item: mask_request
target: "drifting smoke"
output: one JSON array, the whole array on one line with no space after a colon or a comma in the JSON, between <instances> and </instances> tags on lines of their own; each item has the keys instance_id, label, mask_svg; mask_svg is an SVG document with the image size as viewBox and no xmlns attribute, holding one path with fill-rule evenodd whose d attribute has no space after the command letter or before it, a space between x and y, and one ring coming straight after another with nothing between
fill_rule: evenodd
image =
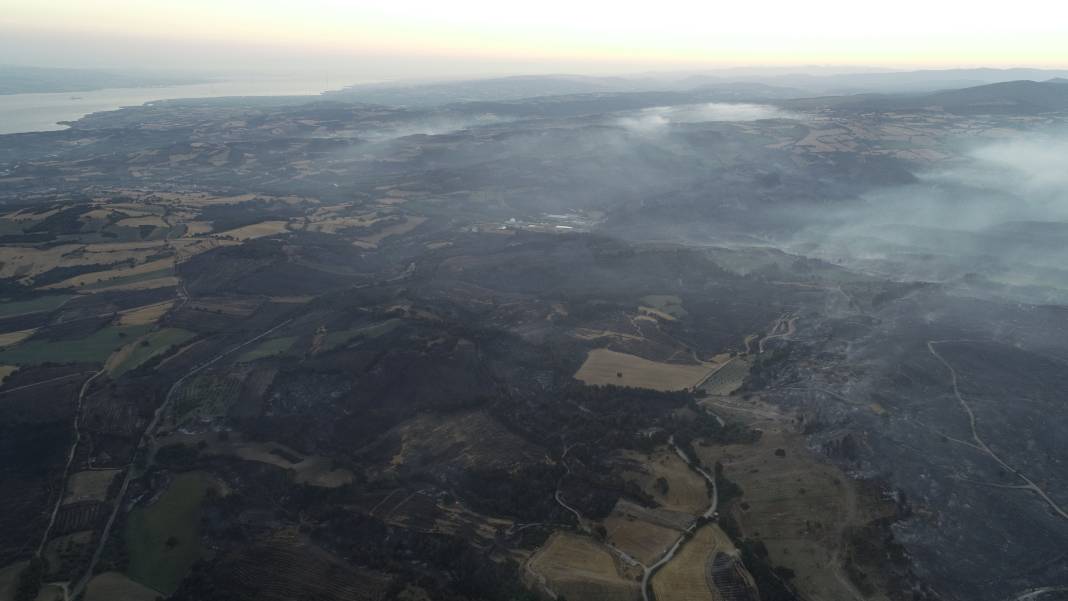
<instances>
[{"instance_id":1,"label":"drifting smoke","mask_svg":"<svg viewBox=\"0 0 1068 601\"><path fill-rule=\"evenodd\" d=\"M641 133L654 133L673 123L730 122L743 122L770 119L802 119L803 115L787 111L768 105L737 103L709 103L705 104L657 107L641 110L635 114L617 119L617 124L630 130Z\"/></svg>"},{"instance_id":2,"label":"drifting smoke","mask_svg":"<svg viewBox=\"0 0 1068 601\"><path fill-rule=\"evenodd\" d=\"M361 137L370 142L380 142L415 135L443 135L482 126L493 125L507 122L512 120L490 113L474 115L434 115L423 118L404 122L395 126L361 132Z\"/></svg>"},{"instance_id":3,"label":"drifting smoke","mask_svg":"<svg viewBox=\"0 0 1068 601\"><path fill-rule=\"evenodd\" d=\"M809 223L789 246L792 250L897 278L946 282L982 278L995 283L1026 288L1029 300L1053 301L1068 294L1068 175L1063 158L1068 155L1068 136L1032 134L1022 138L977 147L950 166L919 174L917 184L889 188L863 196L857 204L844 208L812 209L797 217ZM1035 297L1035 289L1047 290Z\"/></svg>"}]
</instances>

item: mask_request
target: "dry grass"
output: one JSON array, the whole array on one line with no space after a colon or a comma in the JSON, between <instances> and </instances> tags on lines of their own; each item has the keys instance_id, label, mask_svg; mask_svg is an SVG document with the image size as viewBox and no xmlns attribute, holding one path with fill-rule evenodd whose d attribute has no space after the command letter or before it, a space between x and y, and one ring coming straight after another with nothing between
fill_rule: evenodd
<instances>
[{"instance_id":1,"label":"dry grass","mask_svg":"<svg viewBox=\"0 0 1068 601\"><path fill-rule=\"evenodd\" d=\"M427 221L427 217L415 216L409 216L403 222L390 226L384 228L370 235L360 237L353 243L362 246L377 247L382 241L389 237L401 235L408 233Z\"/></svg>"},{"instance_id":2,"label":"dry grass","mask_svg":"<svg viewBox=\"0 0 1068 601\"><path fill-rule=\"evenodd\" d=\"M121 268L80 274L57 283L45 286L40 289L54 289L75 288L109 281L114 279L140 275L157 271L173 268L176 259L172 257L142 263L128 268Z\"/></svg>"},{"instance_id":3,"label":"dry grass","mask_svg":"<svg viewBox=\"0 0 1068 601\"><path fill-rule=\"evenodd\" d=\"M228 237L239 241L243 241L252 239L274 235L288 231L288 221L272 220L245 226L217 233L213 236L222 237Z\"/></svg>"},{"instance_id":4,"label":"dry grass","mask_svg":"<svg viewBox=\"0 0 1068 601\"><path fill-rule=\"evenodd\" d=\"M0 385L13 373L19 369L19 366L9 365L0 365Z\"/></svg>"},{"instance_id":5,"label":"dry grass","mask_svg":"<svg viewBox=\"0 0 1068 601\"><path fill-rule=\"evenodd\" d=\"M100 470L88 470L75 473L71 475L68 481L63 503L66 504L84 501L102 501L106 500L108 488L119 470Z\"/></svg>"},{"instance_id":6,"label":"dry grass","mask_svg":"<svg viewBox=\"0 0 1068 601\"><path fill-rule=\"evenodd\" d=\"M205 238L184 238L172 241L177 251L176 262L181 263L197 255L222 246L236 246L242 243L239 241L207 237Z\"/></svg>"},{"instance_id":7,"label":"dry grass","mask_svg":"<svg viewBox=\"0 0 1068 601\"><path fill-rule=\"evenodd\" d=\"M169 227L170 225L159 216L155 215L149 216L131 217L117 221L116 226L131 227L151 226L156 227Z\"/></svg>"},{"instance_id":8,"label":"dry grass","mask_svg":"<svg viewBox=\"0 0 1068 601\"><path fill-rule=\"evenodd\" d=\"M450 465L465 469L477 467L510 469L517 464L542 461L542 455L540 451L506 429L497 421L483 411L444 416L425 414L411 419L394 429L401 441L400 448L392 460L392 465L399 465L431 461L437 464Z\"/></svg>"},{"instance_id":9,"label":"dry grass","mask_svg":"<svg viewBox=\"0 0 1068 601\"><path fill-rule=\"evenodd\" d=\"M687 364L672 364L652 361L628 354L604 349L596 349L589 352L586 360L574 377L590 385L605 385L610 384L666 391L682 390L694 387L717 366L713 363Z\"/></svg>"},{"instance_id":10,"label":"dry grass","mask_svg":"<svg viewBox=\"0 0 1068 601\"><path fill-rule=\"evenodd\" d=\"M156 323L174 304L173 300L160 303L157 303L123 311L119 313L117 324L121 326L142 325L147 325Z\"/></svg>"},{"instance_id":11,"label":"dry grass","mask_svg":"<svg viewBox=\"0 0 1068 601\"><path fill-rule=\"evenodd\" d=\"M209 233L213 231L213 227L210 222L202 221L189 221L185 223L186 227L186 235L190 236Z\"/></svg>"},{"instance_id":12,"label":"dry grass","mask_svg":"<svg viewBox=\"0 0 1068 601\"><path fill-rule=\"evenodd\" d=\"M0 348L12 346L24 340L32 335L36 331L36 327L32 329L29 329L0 334Z\"/></svg>"},{"instance_id":13,"label":"dry grass","mask_svg":"<svg viewBox=\"0 0 1068 601\"><path fill-rule=\"evenodd\" d=\"M619 549L646 565L654 564L680 535L679 531L642 520L621 512L613 512L602 522L607 531L607 541Z\"/></svg>"},{"instance_id":14,"label":"dry grass","mask_svg":"<svg viewBox=\"0 0 1068 601\"><path fill-rule=\"evenodd\" d=\"M179 282L178 278L173 276L162 277L100 288L95 288L86 292L93 293L121 291L144 290L177 286Z\"/></svg>"},{"instance_id":15,"label":"dry grass","mask_svg":"<svg viewBox=\"0 0 1068 601\"><path fill-rule=\"evenodd\" d=\"M692 470L671 449L661 448L648 457L643 454L631 451L624 452L623 456L627 459L640 463L643 468L639 471L626 470L622 475L624 479L637 483L643 491L652 496L664 509L697 515L703 513L710 503L705 480ZM667 485L666 494L657 485L657 480L663 478Z\"/></svg>"},{"instance_id":16,"label":"dry grass","mask_svg":"<svg viewBox=\"0 0 1068 601\"><path fill-rule=\"evenodd\" d=\"M838 468L815 460L800 433L768 430L755 445L730 445L718 447L695 447L703 463L713 466L717 460L723 464L725 477L737 483L745 493L730 508L745 536L762 540L768 548L771 562L795 570L794 583L807 598L845 599L854 597L855 593L835 560L842 545L842 532L847 527L863 524L879 516L880 508L863 506L854 483ZM786 456L775 454L780 448Z\"/></svg>"},{"instance_id":17,"label":"dry grass","mask_svg":"<svg viewBox=\"0 0 1068 601\"><path fill-rule=\"evenodd\" d=\"M95 576L87 585L85 596L85 601L154 601L163 596L161 593L140 584L117 572L105 572Z\"/></svg>"},{"instance_id":18,"label":"dry grass","mask_svg":"<svg viewBox=\"0 0 1068 601\"><path fill-rule=\"evenodd\" d=\"M39 221L56 214L61 210L58 208L43 212L38 213L34 213L32 209L28 208L26 209L21 209L1 216L5 219L18 222Z\"/></svg>"},{"instance_id":19,"label":"dry grass","mask_svg":"<svg viewBox=\"0 0 1068 601\"><path fill-rule=\"evenodd\" d=\"M709 524L696 531L691 539L685 542L674 558L659 570L652 579L652 588L657 601L718 601L721 597L713 591L706 576L708 559L718 552L732 553L737 552L726 534L715 524Z\"/></svg>"},{"instance_id":20,"label":"dry grass","mask_svg":"<svg viewBox=\"0 0 1068 601\"><path fill-rule=\"evenodd\" d=\"M142 260L148 250L163 248L167 244L162 241L145 242L105 243L84 245L78 244L66 244L48 248L8 246L0 247L0 278L30 278L60 266L67 267L89 265L112 265L124 262Z\"/></svg>"},{"instance_id":21,"label":"dry grass","mask_svg":"<svg viewBox=\"0 0 1068 601\"><path fill-rule=\"evenodd\" d=\"M527 565L528 573L536 582L553 591L570 599L593 599L605 601L633 601L640 598L640 583L623 577L617 568L615 558L605 547L587 537L565 532L557 532L552 535L543 547L533 555Z\"/></svg>"}]
</instances>

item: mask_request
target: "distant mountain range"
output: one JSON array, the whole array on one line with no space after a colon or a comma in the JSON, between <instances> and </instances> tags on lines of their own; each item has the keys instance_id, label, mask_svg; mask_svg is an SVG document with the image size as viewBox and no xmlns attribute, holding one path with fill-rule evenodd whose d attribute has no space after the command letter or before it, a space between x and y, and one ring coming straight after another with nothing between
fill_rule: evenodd
<instances>
[{"instance_id":1,"label":"distant mountain range","mask_svg":"<svg viewBox=\"0 0 1068 601\"><path fill-rule=\"evenodd\" d=\"M802 99L791 103L798 108L832 105L840 109L855 109L859 111L902 111L935 108L958 114L1014 114L1027 115L1047 112L1068 110L1068 80L1061 78L1045 81L1034 81L1026 80L1005 82L920 94L870 94L825 98Z\"/></svg>"},{"instance_id":2,"label":"distant mountain range","mask_svg":"<svg viewBox=\"0 0 1068 601\"><path fill-rule=\"evenodd\" d=\"M496 102L538 97L584 94L611 94L641 92L702 92L731 93L737 96L774 99L865 94L917 94L1022 80L1068 81L1068 71L1029 69L957 69L890 72L833 73L828 74L758 70L728 70L700 73L653 74L630 77L595 77L572 75L517 76L457 81L405 82L360 85L325 94L329 99L389 105L429 106L482 101Z\"/></svg>"}]
</instances>

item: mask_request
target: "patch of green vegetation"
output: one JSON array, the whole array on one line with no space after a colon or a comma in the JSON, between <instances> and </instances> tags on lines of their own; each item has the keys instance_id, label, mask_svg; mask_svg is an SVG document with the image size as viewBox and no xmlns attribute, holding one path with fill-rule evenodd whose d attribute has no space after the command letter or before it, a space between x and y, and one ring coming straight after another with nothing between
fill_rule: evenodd
<instances>
[{"instance_id":1,"label":"patch of green vegetation","mask_svg":"<svg viewBox=\"0 0 1068 601\"><path fill-rule=\"evenodd\" d=\"M8 317L17 315L55 310L74 295L47 295L28 300L14 301L13 302L5 301L0 302L0 318Z\"/></svg>"},{"instance_id":2,"label":"patch of green vegetation","mask_svg":"<svg viewBox=\"0 0 1068 601\"><path fill-rule=\"evenodd\" d=\"M117 366L112 371L112 375L116 377L141 365L150 359L164 352L173 347L181 344L195 336L193 332L177 328L165 328L145 335L137 342L127 357Z\"/></svg>"},{"instance_id":3,"label":"patch of green vegetation","mask_svg":"<svg viewBox=\"0 0 1068 601\"><path fill-rule=\"evenodd\" d=\"M173 594L181 580L201 555L200 536L200 525L203 499L210 485L207 475L200 472L189 472L177 475L166 491L155 503L148 507L135 509L130 515L125 528L126 543L129 554L129 568L127 572L130 578L167 595Z\"/></svg>"},{"instance_id":4,"label":"patch of green vegetation","mask_svg":"<svg viewBox=\"0 0 1068 601\"><path fill-rule=\"evenodd\" d=\"M362 327L348 329L327 333L323 346L323 350L331 350L345 345L355 338L375 338L391 331L397 327L403 322L399 319L390 319L383 322Z\"/></svg>"},{"instance_id":5,"label":"patch of green vegetation","mask_svg":"<svg viewBox=\"0 0 1068 601\"><path fill-rule=\"evenodd\" d=\"M139 325L135 326L112 326L103 328L84 338L72 340L51 340L31 338L13 347L0 351L0 364L21 365L33 365L47 362L60 363L103 363L112 353L128 343L148 333L154 327L150 325Z\"/></svg>"},{"instance_id":6,"label":"patch of green vegetation","mask_svg":"<svg viewBox=\"0 0 1068 601\"><path fill-rule=\"evenodd\" d=\"M173 410L181 423L195 417L210 418L226 415L230 407L237 400L241 380L226 374L214 373L200 375L185 383L177 390Z\"/></svg>"},{"instance_id":7,"label":"patch of green vegetation","mask_svg":"<svg viewBox=\"0 0 1068 601\"><path fill-rule=\"evenodd\" d=\"M641 298L640 301L648 306L663 312L675 318L683 318L687 316L687 311L682 307L682 302L678 296L672 295L648 295Z\"/></svg>"},{"instance_id":8,"label":"patch of green vegetation","mask_svg":"<svg viewBox=\"0 0 1068 601\"><path fill-rule=\"evenodd\" d=\"M249 362L264 358L281 354L287 351L297 339L293 336L268 339L251 350L239 356L238 362Z\"/></svg>"}]
</instances>

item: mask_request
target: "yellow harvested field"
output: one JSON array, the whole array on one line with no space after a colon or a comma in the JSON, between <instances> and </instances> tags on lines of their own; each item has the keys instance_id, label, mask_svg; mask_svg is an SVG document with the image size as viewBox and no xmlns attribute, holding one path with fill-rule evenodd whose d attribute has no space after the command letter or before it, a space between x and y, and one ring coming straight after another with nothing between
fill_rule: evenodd
<instances>
[{"instance_id":1,"label":"yellow harvested field","mask_svg":"<svg viewBox=\"0 0 1068 601\"><path fill-rule=\"evenodd\" d=\"M179 282L178 278L173 276L162 277L100 288L84 292L95 293L129 290L144 290L177 286Z\"/></svg>"},{"instance_id":2,"label":"yellow harvested field","mask_svg":"<svg viewBox=\"0 0 1068 601\"><path fill-rule=\"evenodd\" d=\"M644 492L652 496L663 509L698 515L703 513L709 505L710 501L705 480L688 467L675 452L665 447L658 450L648 457L644 454L632 451L625 451L622 456L640 466L637 470L627 470L622 473L622 477L639 485ZM667 487L666 492L656 483L662 477Z\"/></svg>"},{"instance_id":3,"label":"yellow harvested field","mask_svg":"<svg viewBox=\"0 0 1068 601\"><path fill-rule=\"evenodd\" d=\"M56 214L61 210L58 208L38 213L34 213L31 209L22 209L3 215L3 218L9 220L18 222L29 221L39 221Z\"/></svg>"},{"instance_id":4,"label":"yellow harvested field","mask_svg":"<svg viewBox=\"0 0 1068 601\"><path fill-rule=\"evenodd\" d=\"M862 503L855 484L839 468L817 461L811 454L801 433L772 430L768 428L754 445L694 446L703 464L714 465L718 460L724 467L724 476L739 485L744 492L739 501L731 504L730 509L744 536L760 539L767 546L772 563L792 569L796 574L793 583L805 597L835 599L858 596L834 558L848 556L842 547L845 528L861 525L894 512L891 502L884 506ZM885 598L875 595L872 600Z\"/></svg>"},{"instance_id":5,"label":"yellow harvested field","mask_svg":"<svg viewBox=\"0 0 1068 601\"><path fill-rule=\"evenodd\" d=\"M53 289L76 288L119 278L123 278L173 268L175 261L173 256L144 263L127 268L113 269L82 274L72 277L57 283L42 287L42 289Z\"/></svg>"},{"instance_id":6,"label":"yellow harvested field","mask_svg":"<svg viewBox=\"0 0 1068 601\"><path fill-rule=\"evenodd\" d=\"M354 243L359 246L364 246L369 245L375 247L388 237L405 234L413 230L428 220L426 217L417 216L407 217L403 222L385 228L371 235L359 237Z\"/></svg>"},{"instance_id":7,"label":"yellow harvested field","mask_svg":"<svg viewBox=\"0 0 1068 601\"><path fill-rule=\"evenodd\" d=\"M666 321L676 321L675 317L662 310L642 305L639 308L639 312L644 315L662 319Z\"/></svg>"},{"instance_id":8,"label":"yellow harvested field","mask_svg":"<svg viewBox=\"0 0 1068 601\"><path fill-rule=\"evenodd\" d=\"M166 243L162 241L149 242L88 244L90 245L68 244L47 248L24 247L10 246L0 247L0 278L18 277L23 278L35 276L60 266L67 267L90 265L112 265L125 262L142 260L148 250L162 248Z\"/></svg>"},{"instance_id":9,"label":"yellow harvested field","mask_svg":"<svg viewBox=\"0 0 1068 601\"><path fill-rule=\"evenodd\" d=\"M746 599L742 596L727 597L712 589L707 575L711 559L721 552L730 557L738 553L727 536L716 524L709 524L697 530L691 538L683 544L672 560L662 567L652 578L652 590L657 601L718 601L725 598ZM752 579L743 568L739 568L740 581L752 587Z\"/></svg>"},{"instance_id":10,"label":"yellow harvested field","mask_svg":"<svg viewBox=\"0 0 1068 601\"><path fill-rule=\"evenodd\" d=\"M616 385L667 391L682 390L695 387L718 365L713 363L687 364L672 364L648 360L637 356L605 349L596 349L589 352L586 360L575 375L576 379L592 385Z\"/></svg>"},{"instance_id":11,"label":"yellow harvested field","mask_svg":"<svg viewBox=\"0 0 1068 601\"><path fill-rule=\"evenodd\" d=\"M606 529L608 542L645 565L650 565L656 562L681 534L679 531L646 521L621 513L613 512L602 522Z\"/></svg>"},{"instance_id":12,"label":"yellow harvested field","mask_svg":"<svg viewBox=\"0 0 1068 601\"><path fill-rule=\"evenodd\" d=\"M106 219L116 211L106 208L95 208L84 213L79 217L84 220L101 220Z\"/></svg>"},{"instance_id":13,"label":"yellow harvested field","mask_svg":"<svg viewBox=\"0 0 1068 601\"><path fill-rule=\"evenodd\" d=\"M0 385L13 373L19 369L18 366L8 365L0 365Z\"/></svg>"},{"instance_id":14,"label":"yellow harvested field","mask_svg":"<svg viewBox=\"0 0 1068 601\"><path fill-rule=\"evenodd\" d=\"M86 586L85 601L153 601L164 596L160 593L130 579L123 574L116 572L105 572L95 576Z\"/></svg>"},{"instance_id":15,"label":"yellow harvested field","mask_svg":"<svg viewBox=\"0 0 1068 601\"><path fill-rule=\"evenodd\" d=\"M85 252L95 253L136 252L142 252L146 250L162 248L168 243L160 239L156 241L126 242L95 243L84 246ZM138 256L132 254L123 258Z\"/></svg>"},{"instance_id":16,"label":"yellow harvested field","mask_svg":"<svg viewBox=\"0 0 1068 601\"><path fill-rule=\"evenodd\" d=\"M29 329L0 334L0 348L11 346L20 342L31 336L36 331L36 327L32 329Z\"/></svg>"},{"instance_id":17,"label":"yellow harvested field","mask_svg":"<svg viewBox=\"0 0 1068 601\"><path fill-rule=\"evenodd\" d=\"M276 221L266 221L213 234L218 237L227 237L241 241L278 234L288 231L287 227L288 223L287 221L274 220Z\"/></svg>"},{"instance_id":18,"label":"yellow harvested field","mask_svg":"<svg viewBox=\"0 0 1068 601\"><path fill-rule=\"evenodd\" d=\"M159 216L152 215L152 216L131 217L120 220L116 223L117 226L128 227L139 227L143 226L164 227L169 227L169 224Z\"/></svg>"},{"instance_id":19,"label":"yellow harvested field","mask_svg":"<svg viewBox=\"0 0 1068 601\"><path fill-rule=\"evenodd\" d=\"M181 263L197 255L219 247L240 245L241 241L221 239L210 237L203 238L184 238L173 241L175 247L177 251L176 262Z\"/></svg>"},{"instance_id":20,"label":"yellow harvested field","mask_svg":"<svg viewBox=\"0 0 1068 601\"><path fill-rule=\"evenodd\" d=\"M614 338L624 340L642 341L646 339L641 336L609 330L597 330L589 328L575 328L571 334L575 337L584 340L593 340L601 338Z\"/></svg>"},{"instance_id":21,"label":"yellow harvested field","mask_svg":"<svg viewBox=\"0 0 1068 601\"><path fill-rule=\"evenodd\" d=\"M168 311L173 307L174 301L162 302L126 310L119 313L117 324L121 326L144 325L154 324Z\"/></svg>"},{"instance_id":22,"label":"yellow harvested field","mask_svg":"<svg viewBox=\"0 0 1068 601\"><path fill-rule=\"evenodd\" d=\"M604 601L634 601L641 598L639 581L624 577L617 567L616 560L609 550L590 538L567 532L556 532L548 540L544 546L535 553L527 563L527 572L536 587L550 590L569 599L594 599Z\"/></svg>"},{"instance_id":23,"label":"yellow harvested field","mask_svg":"<svg viewBox=\"0 0 1068 601\"><path fill-rule=\"evenodd\" d=\"M37 275L61 265L68 266L90 264L101 262L96 260L72 261L65 260L64 255L85 248L80 245L61 245L45 249L11 246L0 247L0 278L23 277Z\"/></svg>"},{"instance_id":24,"label":"yellow harvested field","mask_svg":"<svg viewBox=\"0 0 1068 601\"><path fill-rule=\"evenodd\" d=\"M72 474L68 482L64 498L63 504L67 504L85 501L104 501L111 483L120 470L114 469L95 469L82 471Z\"/></svg>"}]
</instances>

